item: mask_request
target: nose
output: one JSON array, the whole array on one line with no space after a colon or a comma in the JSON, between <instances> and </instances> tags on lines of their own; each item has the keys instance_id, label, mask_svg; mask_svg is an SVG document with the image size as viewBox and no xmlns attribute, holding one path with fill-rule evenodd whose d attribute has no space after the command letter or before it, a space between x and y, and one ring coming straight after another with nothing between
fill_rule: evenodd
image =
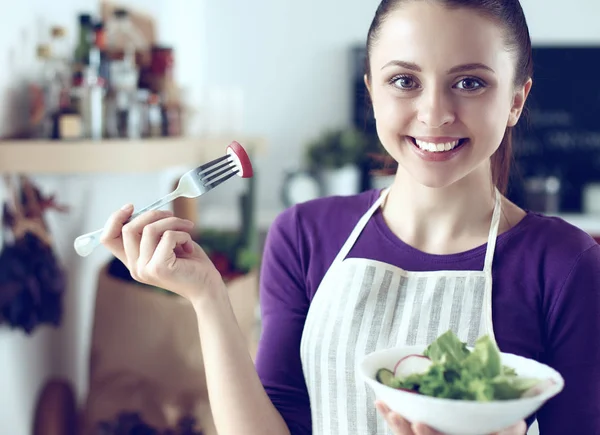
<instances>
[{"instance_id":1,"label":"nose","mask_svg":"<svg viewBox=\"0 0 600 435\"><path fill-rule=\"evenodd\" d=\"M447 125L452 124L456 118L451 96L441 90L431 87L427 90L424 90L419 99L417 119L430 128L438 128Z\"/></svg>"}]
</instances>

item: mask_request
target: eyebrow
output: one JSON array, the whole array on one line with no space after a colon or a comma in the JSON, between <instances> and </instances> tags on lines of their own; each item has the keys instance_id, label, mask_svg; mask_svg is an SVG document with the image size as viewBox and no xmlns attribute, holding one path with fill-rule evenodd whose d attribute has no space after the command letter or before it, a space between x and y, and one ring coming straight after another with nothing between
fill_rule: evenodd
<instances>
[{"instance_id":1,"label":"eyebrow","mask_svg":"<svg viewBox=\"0 0 600 435\"><path fill-rule=\"evenodd\" d=\"M455 66L448 70L446 74L451 74L469 71L480 69L486 70L495 73L493 69L486 65L482 63L470 63L466 64ZM382 67L382 70L389 66L397 66L401 67L418 72L420 72L423 70L416 64L411 62L396 60L392 60Z\"/></svg>"}]
</instances>

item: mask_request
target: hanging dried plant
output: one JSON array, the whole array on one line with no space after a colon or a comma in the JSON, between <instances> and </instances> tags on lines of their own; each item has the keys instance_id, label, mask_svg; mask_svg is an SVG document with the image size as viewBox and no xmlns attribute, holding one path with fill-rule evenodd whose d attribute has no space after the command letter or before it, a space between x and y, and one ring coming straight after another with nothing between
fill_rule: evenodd
<instances>
[{"instance_id":1,"label":"hanging dried plant","mask_svg":"<svg viewBox=\"0 0 600 435\"><path fill-rule=\"evenodd\" d=\"M44 212L50 208L65 212L67 208L56 205L54 197L44 198L39 189L25 176L20 176L17 181L6 178L9 196L3 207L3 220L5 235L4 247L0 253L0 324L7 324L13 328L21 329L30 334L37 326L44 324L59 325L62 317L62 297L67 285L65 274L58 261L52 247L52 239L44 219Z\"/></svg>"}]
</instances>

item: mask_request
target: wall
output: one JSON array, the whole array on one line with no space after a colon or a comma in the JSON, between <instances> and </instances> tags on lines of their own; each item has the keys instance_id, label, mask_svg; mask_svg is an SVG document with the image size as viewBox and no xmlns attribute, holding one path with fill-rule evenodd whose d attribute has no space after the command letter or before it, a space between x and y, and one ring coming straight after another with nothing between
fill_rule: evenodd
<instances>
[{"instance_id":1,"label":"wall","mask_svg":"<svg viewBox=\"0 0 600 435\"><path fill-rule=\"evenodd\" d=\"M301 151L304 144L324 128L345 125L349 120L349 74L347 48L349 44L363 43L378 0L372 0L316 0L294 1L260 0L249 2L237 0L207 1L205 10L208 39L205 69L207 86L218 84L233 84L241 87L245 96L245 123L251 131L266 133L272 148L268 156L260 161L265 171L260 175L259 185L264 207L278 209L279 185L278 181L286 169L296 169L301 163ZM567 8L558 0L522 0L534 44L600 43L600 29L597 25L597 18L600 14L600 3L596 0L573 0ZM228 200L228 195L219 195L224 201Z\"/></svg>"},{"instance_id":2,"label":"wall","mask_svg":"<svg viewBox=\"0 0 600 435\"><path fill-rule=\"evenodd\" d=\"M270 147L269 153L256 159L260 209L269 215L281 209L278 199L280 182L285 171L300 167L303 144L323 129L347 124L350 117L348 45L363 42L378 0L309 0L303 1L259 0L210 0L191 2L175 0L167 6L167 0L129 0L128 4L138 5L156 16L161 40L175 45L177 54L177 77L201 116L210 116L208 94L217 87L239 89L243 95L243 128L244 132L267 136ZM69 216L50 214L49 219L61 258L71 271L64 326L58 330L43 328L30 337L0 327L0 434L28 435L35 397L42 382L50 375L65 375L75 383L79 398L85 397L88 341L97 269L109 256L100 251L85 259L76 258L71 247L72 240L81 229L88 231L102 226L108 213L129 200L141 205L152 201L157 194L165 193L172 178L168 173L139 175L36 177L48 192L57 191L60 200L74 207ZM18 129L25 108L16 109L8 102L23 80L35 74L33 51L40 22L66 24L73 35L77 11L96 9L94 0L22 0L10 3L9 12L0 15L0 99L0 136ZM572 0L567 9L557 0L524 0L523 5L528 17L534 43L600 43L600 28L596 24L600 11L600 3L595 0ZM232 182L222 188L219 195L210 195L201 201L200 208L227 207L242 184Z\"/></svg>"},{"instance_id":3,"label":"wall","mask_svg":"<svg viewBox=\"0 0 600 435\"><path fill-rule=\"evenodd\" d=\"M37 396L42 385L50 376L62 376L70 380L76 388L77 397L81 400L85 398L89 342L97 270L110 256L101 249L85 259L79 258L72 249L72 242L79 234L101 227L110 212L127 202L132 202L139 207L155 200L157 195L166 193L173 180L171 172L156 174L136 174L77 176L34 176L35 181L48 193L57 193L59 201L72 207L68 214L48 213L48 223L55 238L58 254L69 272L69 287L64 301L65 309L62 326L58 329L44 327L37 330L30 336L0 326L0 434L27 435L31 433L31 422ZM0 71L0 135L7 135L19 130L26 118L26 106L19 104L16 109L14 102L26 81L35 78L38 71L34 56L35 45L41 36L40 28L54 24L66 25L70 39L74 38L77 24L76 15L80 12L97 12L97 3L93 0L60 0L53 2L38 0L24 0L20 2L11 2L10 13L0 14L0 56L3 66ZM165 0L129 0L121 3L134 7L138 6L155 16L161 42L177 45L181 68L177 73L178 79L183 86L196 85L200 69L202 53L199 45L184 42L202 40L201 27L194 25L202 20L201 2L194 6L175 1L167 9ZM192 15L186 16L184 10L190 10ZM189 100L194 103L192 93Z\"/></svg>"},{"instance_id":4,"label":"wall","mask_svg":"<svg viewBox=\"0 0 600 435\"><path fill-rule=\"evenodd\" d=\"M520 0L527 18L531 37L534 44L568 44L597 45L600 41L600 28L596 25L597 18L600 14L600 3L595 0L574 0L569 3L569 7L565 7L564 2L557 0Z\"/></svg>"},{"instance_id":5,"label":"wall","mask_svg":"<svg viewBox=\"0 0 600 435\"><path fill-rule=\"evenodd\" d=\"M269 154L259 162L264 170L259 173L258 183L262 204L266 209L280 209L280 180L285 171L297 169L301 164L303 145L324 129L346 125L350 119L350 59L348 47L353 44L363 44L371 18L378 2L374 0L321 0L294 1L260 0L245 2L238 0L221 0L206 2L207 60L205 70L207 87L233 85L242 89L244 96L244 122L249 131L267 135L270 146ZM229 198L225 192L220 198Z\"/></svg>"}]
</instances>

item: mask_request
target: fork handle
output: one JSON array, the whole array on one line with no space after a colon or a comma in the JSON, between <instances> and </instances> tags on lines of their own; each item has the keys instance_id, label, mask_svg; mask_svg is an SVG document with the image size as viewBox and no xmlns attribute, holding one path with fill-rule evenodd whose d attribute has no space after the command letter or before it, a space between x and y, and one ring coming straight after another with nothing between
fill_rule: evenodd
<instances>
[{"instance_id":1,"label":"fork handle","mask_svg":"<svg viewBox=\"0 0 600 435\"><path fill-rule=\"evenodd\" d=\"M104 229L102 228L95 231L77 237L74 242L74 248L78 255L85 257L91 254L96 247L100 244L100 239ZM172 201L180 196L180 194L177 189L176 190L166 195L162 198L154 202L133 214L126 222L129 222L145 212L157 209Z\"/></svg>"},{"instance_id":2,"label":"fork handle","mask_svg":"<svg viewBox=\"0 0 600 435\"><path fill-rule=\"evenodd\" d=\"M76 238L74 242L74 249L80 256L85 257L92 253L95 248L100 244L100 238L105 228L101 228L101 229L82 235Z\"/></svg>"},{"instance_id":3,"label":"fork handle","mask_svg":"<svg viewBox=\"0 0 600 435\"><path fill-rule=\"evenodd\" d=\"M176 199L180 196L180 194L177 189L172 192L168 194L156 201L147 206L133 214L130 218L128 222L134 219L140 215L148 211L158 209Z\"/></svg>"}]
</instances>

